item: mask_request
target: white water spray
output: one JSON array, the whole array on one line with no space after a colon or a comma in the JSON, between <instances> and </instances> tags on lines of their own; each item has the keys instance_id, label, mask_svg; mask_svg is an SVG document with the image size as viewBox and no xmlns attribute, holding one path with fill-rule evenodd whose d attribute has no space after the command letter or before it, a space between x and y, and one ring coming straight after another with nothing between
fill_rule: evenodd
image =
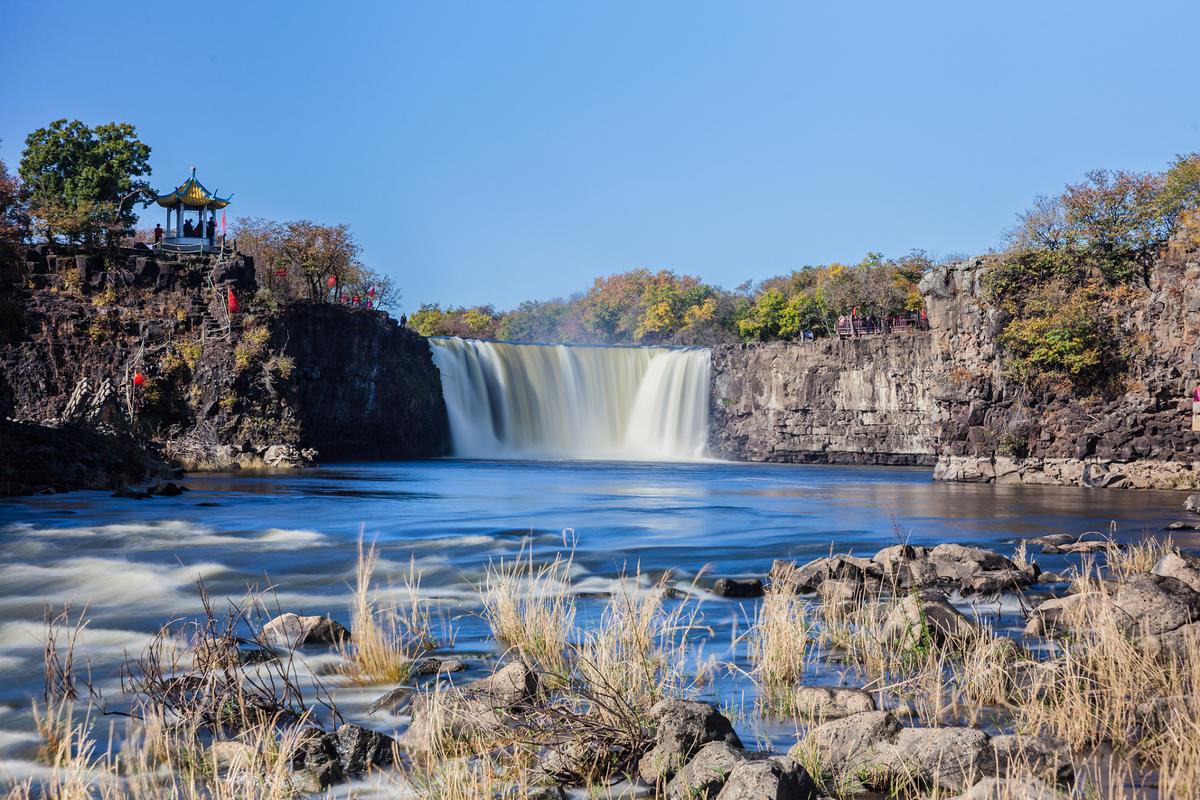
<instances>
[{"instance_id":1,"label":"white water spray","mask_svg":"<svg viewBox=\"0 0 1200 800\"><path fill-rule=\"evenodd\" d=\"M704 456L708 422L710 358L708 350L652 347L611 347L519 344L451 338L431 338L433 362L439 367L455 455L471 458L567 458L649 460L694 460Z\"/></svg>"}]
</instances>

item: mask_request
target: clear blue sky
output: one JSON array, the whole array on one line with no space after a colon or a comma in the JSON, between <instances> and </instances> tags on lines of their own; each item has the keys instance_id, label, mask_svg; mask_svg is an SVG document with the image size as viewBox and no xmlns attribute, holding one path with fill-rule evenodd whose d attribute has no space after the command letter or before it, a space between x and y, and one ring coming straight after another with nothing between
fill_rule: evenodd
<instances>
[{"instance_id":1,"label":"clear blue sky","mask_svg":"<svg viewBox=\"0 0 1200 800\"><path fill-rule=\"evenodd\" d=\"M584 290L595 276L637 267L672 268L729 287L808 263L858 259L870 249L894 256L920 246L940 255L988 249L1035 194L1052 192L1090 168L1159 169L1177 153L1200 150L1200 90L1195 53L1200 3L1064 1L944 2L469 2L72 2L4 0L0 10L0 156L15 167L26 132L61 117L134 123L153 151L154 184L168 189L195 163L208 187L237 193L230 214L349 223L364 246L366 261L399 281L408 311L423 302L509 305Z\"/></svg>"}]
</instances>

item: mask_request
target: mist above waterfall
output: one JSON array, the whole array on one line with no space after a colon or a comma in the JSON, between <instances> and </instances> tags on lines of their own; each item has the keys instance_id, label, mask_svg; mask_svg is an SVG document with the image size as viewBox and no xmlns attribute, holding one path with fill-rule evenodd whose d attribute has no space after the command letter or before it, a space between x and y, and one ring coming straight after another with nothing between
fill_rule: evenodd
<instances>
[{"instance_id":1,"label":"mist above waterfall","mask_svg":"<svg viewBox=\"0 0 1200 800\"><path fill-rule=\"evenodd\" d=\"M652 460L693 460L703 457L707 438L710 364L708 350L649 347L612 347L522 344L452 338L430 338L434 361L440 372L455 455L471 458L562 458Z\"/></svg>"}]
</instances>

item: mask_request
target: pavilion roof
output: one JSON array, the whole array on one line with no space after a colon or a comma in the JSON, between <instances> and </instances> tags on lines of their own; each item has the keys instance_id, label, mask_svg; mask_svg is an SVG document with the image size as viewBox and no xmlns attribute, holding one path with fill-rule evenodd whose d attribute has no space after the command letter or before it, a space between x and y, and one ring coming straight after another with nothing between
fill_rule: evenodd
<instances>
[{"instance_id":1,"label":"pavilion roof","mask_svg":"<svg viewBox=\"0 0 1200 800\"><path fill-rule=\"evenodd\" d=\"M171 192L156 196L155 201L162 207L173 207L181 203L186 207L197 208L211 208L218 209L226 207L230 202L232 194L223 198L208 190L195 178L195 168L193 167L191 176Z\"/></svg>"}]
</instances>

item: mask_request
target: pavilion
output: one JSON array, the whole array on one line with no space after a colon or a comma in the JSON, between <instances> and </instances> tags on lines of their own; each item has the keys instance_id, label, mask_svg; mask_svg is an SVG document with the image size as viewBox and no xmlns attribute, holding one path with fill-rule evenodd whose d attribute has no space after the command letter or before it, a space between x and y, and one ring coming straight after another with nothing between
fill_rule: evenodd
<instances>
[{"instance_id":1,"label":"pavilion","mask_svg":"<svg viewBox=\"0 0 1200 800\"><path fill-rule=\"evenodd\" d=\"M215 211L229 206L232 194L222 198L207 190L196 178L194 166L189 178L171 192L154 196L157 204L167 209L167 222L162 243L162 248L183 252L210 252L218 249L215 235L211 240L205 233L207 222L215 220ZM195 228L191 236L184 236L185 215L196 212ZM172 228L172 210L175 214Z\"/></svg>"}]
</instances>

